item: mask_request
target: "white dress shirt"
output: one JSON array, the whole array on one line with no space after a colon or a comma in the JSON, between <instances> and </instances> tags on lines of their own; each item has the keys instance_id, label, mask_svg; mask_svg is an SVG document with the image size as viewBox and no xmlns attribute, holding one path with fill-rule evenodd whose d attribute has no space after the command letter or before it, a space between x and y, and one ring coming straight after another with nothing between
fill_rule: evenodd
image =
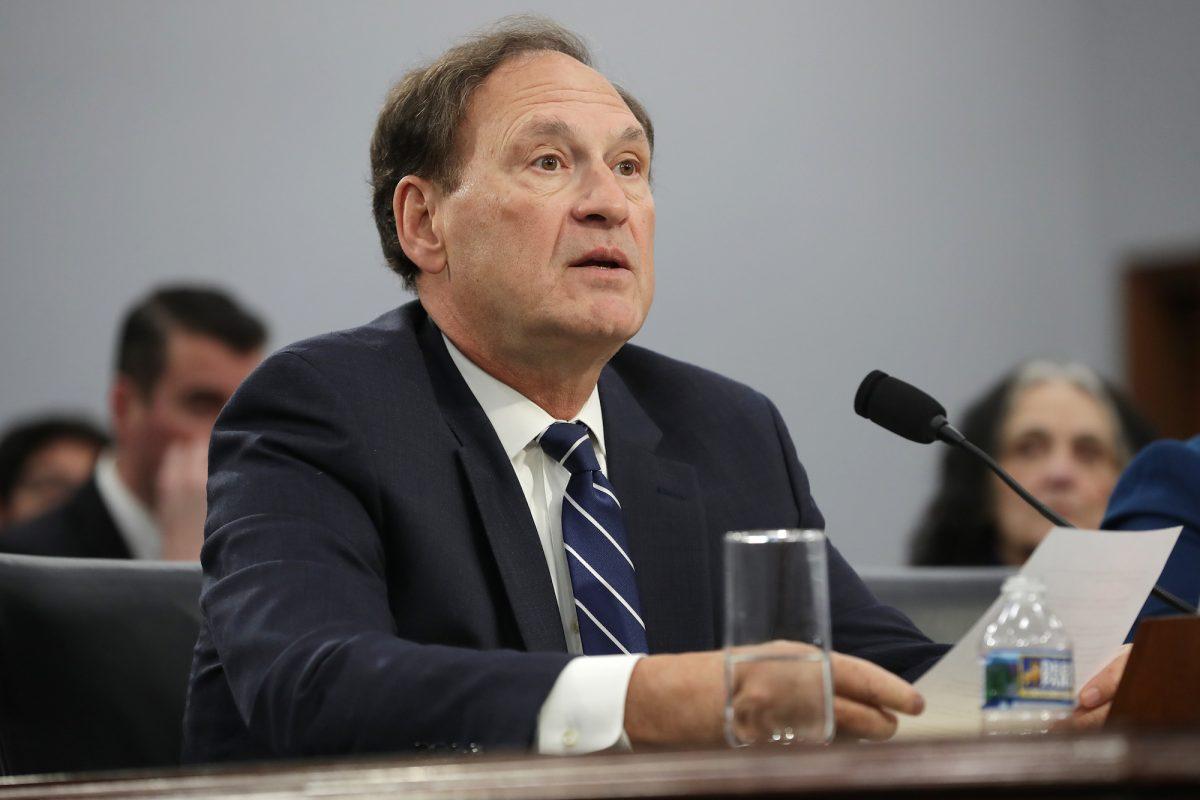
<instances>
[{"instance_id":1,"label":"white dress shirt","mask_svg":"<svg viewBox=\"0 0 1200 800\"><path fill-rule=\"evenodd\" d=\"M150 512L124 483L117 470L115 458L111 452L106 451L96 460L95 477L98 491L114 522L115 526L127 545L134 559L162 559L162 542L158 527Z\"/></svg>"},{"instance_id":2,"label":"white dress shirt","mask_svg":"<svg viewBox=\"0 0 1200 800\"><path fill-rule=\"evenodd\" d=\"M449 354L495 430L525 496L544 554L555 592L569 653L583 654L570 575L562 538L561 511L570 472L545 454L536 440L556 420L528 398L485 372L466 357L443 335ZM628 744L623 727L625 697L632 670L639 656L585 656L573 659L561 673L538 714L537 749L539 753L582 753ZM594 388L583 408L572 421L581 421L590 429L592 443L601 468L606 471L603 421L598 388Z\"/></svg>"}]
</instances>

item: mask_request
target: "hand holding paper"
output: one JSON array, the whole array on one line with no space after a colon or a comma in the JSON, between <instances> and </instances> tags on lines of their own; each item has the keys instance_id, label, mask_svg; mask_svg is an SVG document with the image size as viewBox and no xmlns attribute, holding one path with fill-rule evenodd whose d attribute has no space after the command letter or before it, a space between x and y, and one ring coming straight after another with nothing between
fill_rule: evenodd
<instances>
[{"instance_id":1,"label":"hand holding paper","mask_svg":"<svg viewBox=\"0 0 1200 800\"><path fill-rule=\"evenodd\" d=\"M1099 706L1075 712L1073 725L1098 725L1104 718L1124 661L1113 662L1120 654L1125 637L1161 571L1180 533L1180 528L1146 532L1098 531L1054 528L1020 571L1045 583L1047 602L1064 624L1073 643L1077 688L1097 688ZM981 678L978 649L983 630L996 609L995 603L973 627L915 686L927 700L926 712L918 718L901 717L897 738L976 735L980 730Z\"/></svg>"}]
</instances>

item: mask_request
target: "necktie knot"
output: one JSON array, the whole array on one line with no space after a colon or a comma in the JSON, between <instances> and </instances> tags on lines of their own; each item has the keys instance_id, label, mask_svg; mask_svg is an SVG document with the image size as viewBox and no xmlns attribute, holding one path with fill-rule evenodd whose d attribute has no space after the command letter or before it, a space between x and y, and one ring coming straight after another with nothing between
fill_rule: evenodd
<instances>
[{"instance_id":1,"label":"necktie knot","mask_svg":"<svg viewBox=\"0 0 1200 800\"><path fill-rule=\"evenodd\" d=\"M574 423L556 422L549 426L539 439L540 446L548 456L561 464L573 475L583 472L592 472L599 471L600 467L591 442L588 427L581 422Z\"/></svg>"}]
</instances>

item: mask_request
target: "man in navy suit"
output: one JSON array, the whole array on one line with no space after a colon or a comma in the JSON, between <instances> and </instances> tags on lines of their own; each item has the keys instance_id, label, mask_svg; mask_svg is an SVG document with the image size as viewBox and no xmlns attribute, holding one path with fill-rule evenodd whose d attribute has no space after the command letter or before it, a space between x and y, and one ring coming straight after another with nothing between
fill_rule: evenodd
<instances>
[{"instance_id":1,"label":"man in navy suit","mask_svg":"<svg viewBox=\"0 0 1200 800\"><path fill-rule=\"evenodd\" d=\"M727 529L824 527L781 417L765 396L720 376L626 344L646 319L653 292L654 203L649 182L654 129L639 103L593 70L577 37L549 23L520 21L472 40L404 78L387 99L372 144L376 218L388 262L420 298L365 326L300 342L270 357L241 387L222 413L212 437L202 628L189 689L184 758L194 761L358 752L516 748L572 753L630 744L709 744L721 741L724 688L720 642L720 540ZM881 739L892 734L896 712L918 713L923 700L901 676L913 679L943 652L899 613L880 604L832 547L829 553L837 722L844 734ZM613 548L606 556L579 555L592 545ZM547 444L566 429L563 447Z\"/></svg>"},{"instance_id":2,"label":"man in navy suit","mask_svg":"<svg viewBox=\"0 0 1200 800\"><path fill-rule=\"evenodd\" d=\"M1111 495L1102 527L1108 529L1138 531L1182 526L1182 530L1157 584L1191 604L1196 604L1200 595L1200 435L1188 441L1160 440L1145 447L1124 470ZM1179 613L1156 597L1149 597L1138 619Z\"/></svg>"}]
</instances>

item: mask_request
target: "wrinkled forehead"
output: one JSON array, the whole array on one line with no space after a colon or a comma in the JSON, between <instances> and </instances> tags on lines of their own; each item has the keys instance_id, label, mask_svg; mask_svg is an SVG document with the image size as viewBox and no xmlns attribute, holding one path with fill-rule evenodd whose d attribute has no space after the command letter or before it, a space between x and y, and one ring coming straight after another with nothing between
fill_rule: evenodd
<instances>
[{"instance_id":1,"label":"wrinkled forehead","mask_svg":"<svg viewBox=\"0 0 1200 800\"><path fill-rule=\"evenodd\" d=\"M564 54L555 52L522 53L507 60L488 76L472 95L463 126L479 144L498 146L524 126L541 122L558 114L581 116L601 134L621 135L632 126L642 127L626 103L608 80L597 71Z\"/></svg>"}]
</instances>

